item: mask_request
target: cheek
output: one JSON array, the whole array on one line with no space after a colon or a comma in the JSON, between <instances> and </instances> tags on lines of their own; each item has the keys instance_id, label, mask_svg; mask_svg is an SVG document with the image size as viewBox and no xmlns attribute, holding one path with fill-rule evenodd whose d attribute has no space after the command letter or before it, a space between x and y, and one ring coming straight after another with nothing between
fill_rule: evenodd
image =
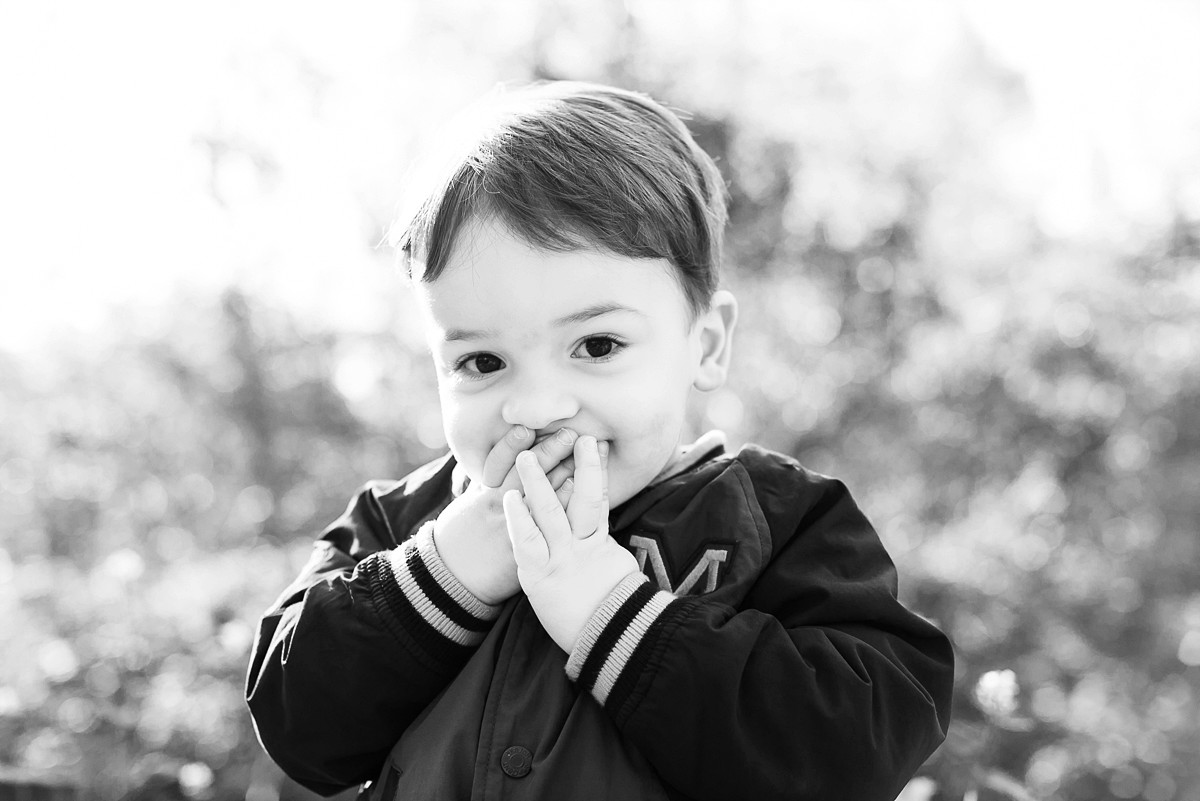
<instances>
[{"instance_id":1,"label":"cheek","mask_svg":"<svg viewBox=\"0 0 1200 801\"><path fill-rule=\"evenodd\" d=\"M455 458L474 479L481 473L484 460L495 439L490 437L489 419L484 409L474 399L443 390L440 394L443 425L447 443Z\"/></svg>"},{"instance_id":2,"label":"cheek","mask_svg":"<svg viewBox=\"0 0 1200 801\"><path fill-rule=\"evenodd\" d=\"M668 409L656 408L658 409L647 409L634 420L631 420L627 430L627 437L632 437L633 443L626 444L639 444L649 449L656 449L661 448L664 441L669 439L673 441L676 435L675 429L681 418Z\"/></svg>"},{"instance_id":3,"label":"cheek","mask_svg":"<svg viewBox=\"0 0 1200 801\"><path fill-rule=\"evenodd\" d=\"M679 442L683 421L682 411L673 407L652 410L635 420L631 420L617 432L617 458L614 467L621 472L621 481L639 484L634 490L640 489L654 477L674 455Z\"/></svg>"},{"instance_id":4,"label":"cheek","mask_svg":"<svg viewBox=\"0 0 1200 801\"><path fill-rule=\"evenodd\" d=\"M681 391L679 383L675 381L665 381L656 387L652 384L644 387L631 401L627 398L624 406L626 410L626 429L640 440L648 445L670 439L672 443L677 439L683 419L688 397L686 389Z\"/></svg>"}]
</instances>

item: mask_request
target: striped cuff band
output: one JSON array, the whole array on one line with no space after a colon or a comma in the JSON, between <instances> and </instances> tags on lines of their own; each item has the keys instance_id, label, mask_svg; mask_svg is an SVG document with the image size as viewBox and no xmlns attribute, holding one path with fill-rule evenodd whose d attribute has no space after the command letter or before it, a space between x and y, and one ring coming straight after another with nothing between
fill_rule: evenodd
<instances>
[{"instance_id":1,"label":"striped cuff band","mask_svg":"<svg viewBox=\"0 0 1200 801\"><path fill-rule=\"evenodd\" d=\"M566 670L568 677L592 693L602 705L606 702L622 672L654 623L676 599L669 593L654 590L647 577L640 573L631 573L613 591L588 622L568 659Z\"/></svg>"},{"instance_id":2,"label":"striped cuff band","mask_svg":"<svg viewBox=\"0 0 1200 801\"><path fill-rule=\"evenodd\" d=\"M495 619L500 614L501 606L486 604L471 593L446 566L438 553L433 535L435 522L431 519L421 527L414 538L422 560L432 576L460 607L476 618L489 621Z\"/></svg>"},{"instance_id":3,"label":"striped cuff band","mask_svg":"<svg viewBox=\"0 0 1200 801\"><path fill-rule=\"evenodd\" d=\"M438 555L433 537L434 520L425 523L412 539L387 554L393 573L406 601L436 631L454 643L469 646L478 645L483 639L489 623L499 615L501 607L485 604L468 591L449 570Z\"/></svg>"}]
</instances>

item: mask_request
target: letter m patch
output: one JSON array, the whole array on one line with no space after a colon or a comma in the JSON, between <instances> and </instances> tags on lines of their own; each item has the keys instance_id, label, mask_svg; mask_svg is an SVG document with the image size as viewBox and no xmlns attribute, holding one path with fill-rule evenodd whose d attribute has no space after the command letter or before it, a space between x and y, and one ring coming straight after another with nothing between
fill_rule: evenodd
<instances>
[{"instance_id":1,"label":"letter m patch","mask_svg":"<svg viewBox=\"0 0 1200 801\"><path fill-rule=\"evenodd\" d=\"M721 579L728 570L735 544L706 544L699 556L695 557L677 582L673 580L667 557L658 540L652 536L642 535L631 535L629 545L637 559L640 570L653 579L660 589L678 596L710 593L717 589Z\"/></svg>"}]
</instances>

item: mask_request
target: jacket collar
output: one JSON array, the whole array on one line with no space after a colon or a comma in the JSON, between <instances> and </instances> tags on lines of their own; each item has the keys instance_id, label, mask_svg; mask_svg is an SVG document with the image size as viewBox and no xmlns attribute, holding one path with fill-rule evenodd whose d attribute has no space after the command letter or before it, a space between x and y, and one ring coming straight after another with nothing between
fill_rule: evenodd
<instances>
[{"instance_id":1,"label":"jacket collar","mask_svg":"<svg viewBox=\"0 0 1200 801\"><path fill-rule=\"evenodd\" d=\"M610 511L610 531L616 532L630 524L661 499L669 495L690 480L693 473L701 471L725 455L726 435L718 430L710 430L688 446L684 446L652 482L637 494L614 509Z\"/></svg>"},{"instance_id":2,"label":"jacket collar","mask_svg":"<svg viewBox=\"0 0 1200 801\"><path fill-rule=\"evenodd\" d=\"M652 481L648 486L654 486L691 469L699 464L724 453L727 442L724 432L714 429L705 433L689 445L681 446L676 454Z\"/></svg>"}]
</instances>

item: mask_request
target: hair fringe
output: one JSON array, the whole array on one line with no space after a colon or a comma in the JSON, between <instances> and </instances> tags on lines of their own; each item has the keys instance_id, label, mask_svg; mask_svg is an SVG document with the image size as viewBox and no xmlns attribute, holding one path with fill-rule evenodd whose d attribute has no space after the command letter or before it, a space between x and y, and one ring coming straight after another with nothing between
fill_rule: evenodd
<instances>
[{"instance_id":1,"label":"hair fringe","mask_svg":"<svg viewBox=\"0 0 1200 801\"><path fill-rule=\"evenodd\" d=\"M661 105L645 94L594 84L574 82L542 82L519 88L505 88L492 92L445 157L409 189L417 189L415 208L399 216L387 239L397 248L404 270L417 280L433 281L447 268L458 233L472 220L494 218L534 246L557 252L592 247L635 259L667 259L673 266L693 314L706 309L719 281L723 227L726 221L726 187L713 160L697 145L682 120L684 113Z\"/></svg>"}]
</instances>

